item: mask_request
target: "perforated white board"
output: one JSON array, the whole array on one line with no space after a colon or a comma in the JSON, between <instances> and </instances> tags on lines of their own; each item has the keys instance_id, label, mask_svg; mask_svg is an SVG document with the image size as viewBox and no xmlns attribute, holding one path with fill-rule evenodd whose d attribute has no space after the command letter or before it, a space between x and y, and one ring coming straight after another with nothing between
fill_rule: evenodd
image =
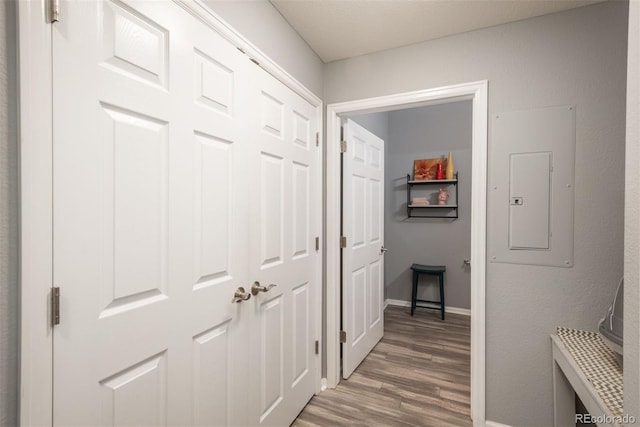
<instances>
[{"instance_id":1,"label":"perforated white board","mask_svg":"<svg viewBox=\"0 0 640 427\"><path fill-rule=\"evenodd\" d=\"M488 199L489 211L489 261L494 262L569 267L573 267L575 136L575 106L552 107L495 114L492 118L491 158Z\"/></svg>"}]
</instances>

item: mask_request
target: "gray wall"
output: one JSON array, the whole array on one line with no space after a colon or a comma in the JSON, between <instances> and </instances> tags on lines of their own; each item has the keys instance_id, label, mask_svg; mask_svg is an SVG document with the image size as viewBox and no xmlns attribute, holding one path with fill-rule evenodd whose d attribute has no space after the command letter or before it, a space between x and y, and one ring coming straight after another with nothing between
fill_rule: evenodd
<instances>
[{"instance_id":1,"label":"gray wall","mask_svg":"<svg viewBox=\"0 0 640 427\"><path fill-rule=\"evenodd\" d=\"M348 117L367 130L385 141L385 160L388 147L389 139L389 112L379 112L377 113L354 115Z\"/></svg>"},{"instance_id":2,"label":"gray wall","mask_svg":"<svg viewBox=\"0 0 640 427\"><path fill-rule=\"evenodd\" d=\"M628 3L611 1L581 8L331 63L325 67L325 102L333 103L484 79L489 80L489 113L568 104L576 104L575 267L558 268L488 263L487 267L486 368L487 419L515 426L552 425L552 403L549 335L557 325L593 330L605 310L623 271L623 230L627 15Z\"/></svg>"},{"instance_id":3,"label":"gray wall","mask_svg":"<svg viewBox=\"0 0 640 427\"><path fill-rule=\"evenodd\" d=\"M18 299L18 174L16 68L16 49L15 2L3 0L0 4L0 426L17 426L18 372L18 324L19 318Z\"/></svg>"},{"instance_id":4,"label":"gray wall","mask_svg":"<svg viewBox=\"0 0 640 427\"><path fill-rule=\"evenodd\" d=\"M624 346L624 412L640 418L640 332L639 328L640 318L639 308L640 304L640 174L638 167L640 159L640 2L632 1L629 7L629 38L627 104L626 182L625 243L625 259Z\"/></svg>"},{"instance_id":5,"label":"gray wall","mask_svg":"<svg viewBox=\"0 0 640 427\"><path fill-rule=\"evenodd\" d=\"M263 52L316 95L322 98L323 90L323 78L322 71L323 63L268 0L204 0L205 4Z\"/></svg>"},{"instance_id":6,"label":"gray wall","mask_svg":"<svg viewBox=\"0 0 640 427\"><path fill-rule=\"evenodd\" d=\"M472 101L466 101L390 112L389 141L387 145L385 212L385 246L389 248L385 260L385 283L387 287L387 298L406 301L411 299L411 277L410 264L416 263L446 266L445 283L446 306L470 309L470 270L463 265L463 260L470 256L471 160ZM454 165L460 176L459 190L459 218L454 220L448 219L407 219L406 204L406 174L413 176L413 161L417 159L441 157L451 151ZM436 281L433 277L422 277L418 299L439 300ZM430 186L427 192L424 187L414 187L416 197L438 191L438 186ZM450 197L455 197L452 190Z\"/></svg>"}]
</instances>

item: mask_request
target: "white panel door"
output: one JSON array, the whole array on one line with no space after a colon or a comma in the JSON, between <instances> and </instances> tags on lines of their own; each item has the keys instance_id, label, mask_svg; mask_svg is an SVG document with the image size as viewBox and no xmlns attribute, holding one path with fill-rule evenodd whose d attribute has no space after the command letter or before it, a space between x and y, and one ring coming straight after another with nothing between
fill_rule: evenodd
<instances>
[{"instance_id":1,"label":"white panel door","mask_svg":"<svg viewBox=\"0 0 640 427\"><path fill-rule=\"evenodd\" d=\"M343 126L347 149L343 156L343 234L347 239L347 247L342 250L343 273L342 300L342 315L343 329L346 333L346 341L343 345L343 377L347 379L383 336L384 327L383 323L384 261L383 251L384 241L384 141L351 120L346 119Z\"/></svg>"},{"instance_id":2,"label":"white panel door","mask_svg":"<svg viewBox=\"0 0 640 427\"><path fill-rule=\"evenodd\" d=\"M253 65L240 52L172 2L126 2L107 0L62 2L62 20L53 26L54 90L54 283L61 288L61 324L54 329L54 424L94 426L211 425L248 424L245 397L250 384L245 368L249 362L249 302L231 303L237 287L250 288L247 232L249 201L246 195L250 153L245 127L248 111L247 73Z\"/></svg>"},{"instance_id":3,"label":"white panel door","mask_svg":"<svg viewBox=\"0 0 640 427\"><path fill-rule=\"evenodd\" d=\"M316 132L319 127L315 108L259 67L253 67L252 74L254 107L251 124L252 140L258 144L256 168L247 171L253 184L247 195L251 205L251 279L259 282L265 289L249 301L255 317L252 328L250 377L252 382L251 397L250 425L289 425L303 408L316 390L318 356L314 351L316 336L316 304L320 280L320 253L316 250L315 237L320 235L321 190L320 173L321 150L316 144Z\"/></svg>"}]
</instances>

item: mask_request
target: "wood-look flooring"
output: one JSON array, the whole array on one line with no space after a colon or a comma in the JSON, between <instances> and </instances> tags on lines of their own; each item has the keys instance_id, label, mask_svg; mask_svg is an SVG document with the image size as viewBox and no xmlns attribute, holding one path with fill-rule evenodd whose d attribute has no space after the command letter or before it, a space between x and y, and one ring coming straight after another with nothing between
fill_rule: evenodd
<instances>
[{"instance_id":1,"label":"wood-look flooring","mask_svg":"<svg viewBox=\"0 0 640 427\"><path fill-rule=\"evenodd\" d=\"M315 395L291 426L297 427L320 426L410 426L459 427L472 425L470 417L470 317L446 313L446 321L440 321L440 312L418 309L411 318L409 308L389 306L385 311L385 328L384 337L351 376L348 380L342 380L337 387Z\"/></svg>"}]
</instances>

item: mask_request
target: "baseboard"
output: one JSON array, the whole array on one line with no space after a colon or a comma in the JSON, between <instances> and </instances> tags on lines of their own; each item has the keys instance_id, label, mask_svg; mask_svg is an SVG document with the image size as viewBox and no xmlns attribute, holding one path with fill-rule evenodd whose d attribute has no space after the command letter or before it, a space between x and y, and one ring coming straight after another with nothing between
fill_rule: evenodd
<instances>
[{"instance_id":1,"label":"baseboard","mask_svg":"<svg viewBox=\"0 0 640 427\"><path fill-rule=\"evenodd\" d=\"M385 309L388 305L404 307L409 307L411 306L410 301L397 300L393 299L386 299L385 302Z\"/></svg>"},{"instance_id":2,"label":"baseboard","mask_svg":"<svg viewBox=\"0 0 640 427\"><path fill-rule=\"evenodd\" d=\"M485 427L512 427L510 426L505 424L497 423L499 422L489 421L487 420L485 423Z\"/></svg>"},{"instance_id":3,"label":"baseboard","mask_svg":"<svg viewBox=\"0 0 640 427\"><path fill-rule=\"evenodd\" d=\"M445 313L458 314L467 316L471 316L471 310L457 307L445 306ZM409 301L390 299L386 299L384 305L385 309L388 305L394 306L407 307L411 307L411 302ZM499 425L494 426L499 427Z\"/></svg>"}]
</instances>

